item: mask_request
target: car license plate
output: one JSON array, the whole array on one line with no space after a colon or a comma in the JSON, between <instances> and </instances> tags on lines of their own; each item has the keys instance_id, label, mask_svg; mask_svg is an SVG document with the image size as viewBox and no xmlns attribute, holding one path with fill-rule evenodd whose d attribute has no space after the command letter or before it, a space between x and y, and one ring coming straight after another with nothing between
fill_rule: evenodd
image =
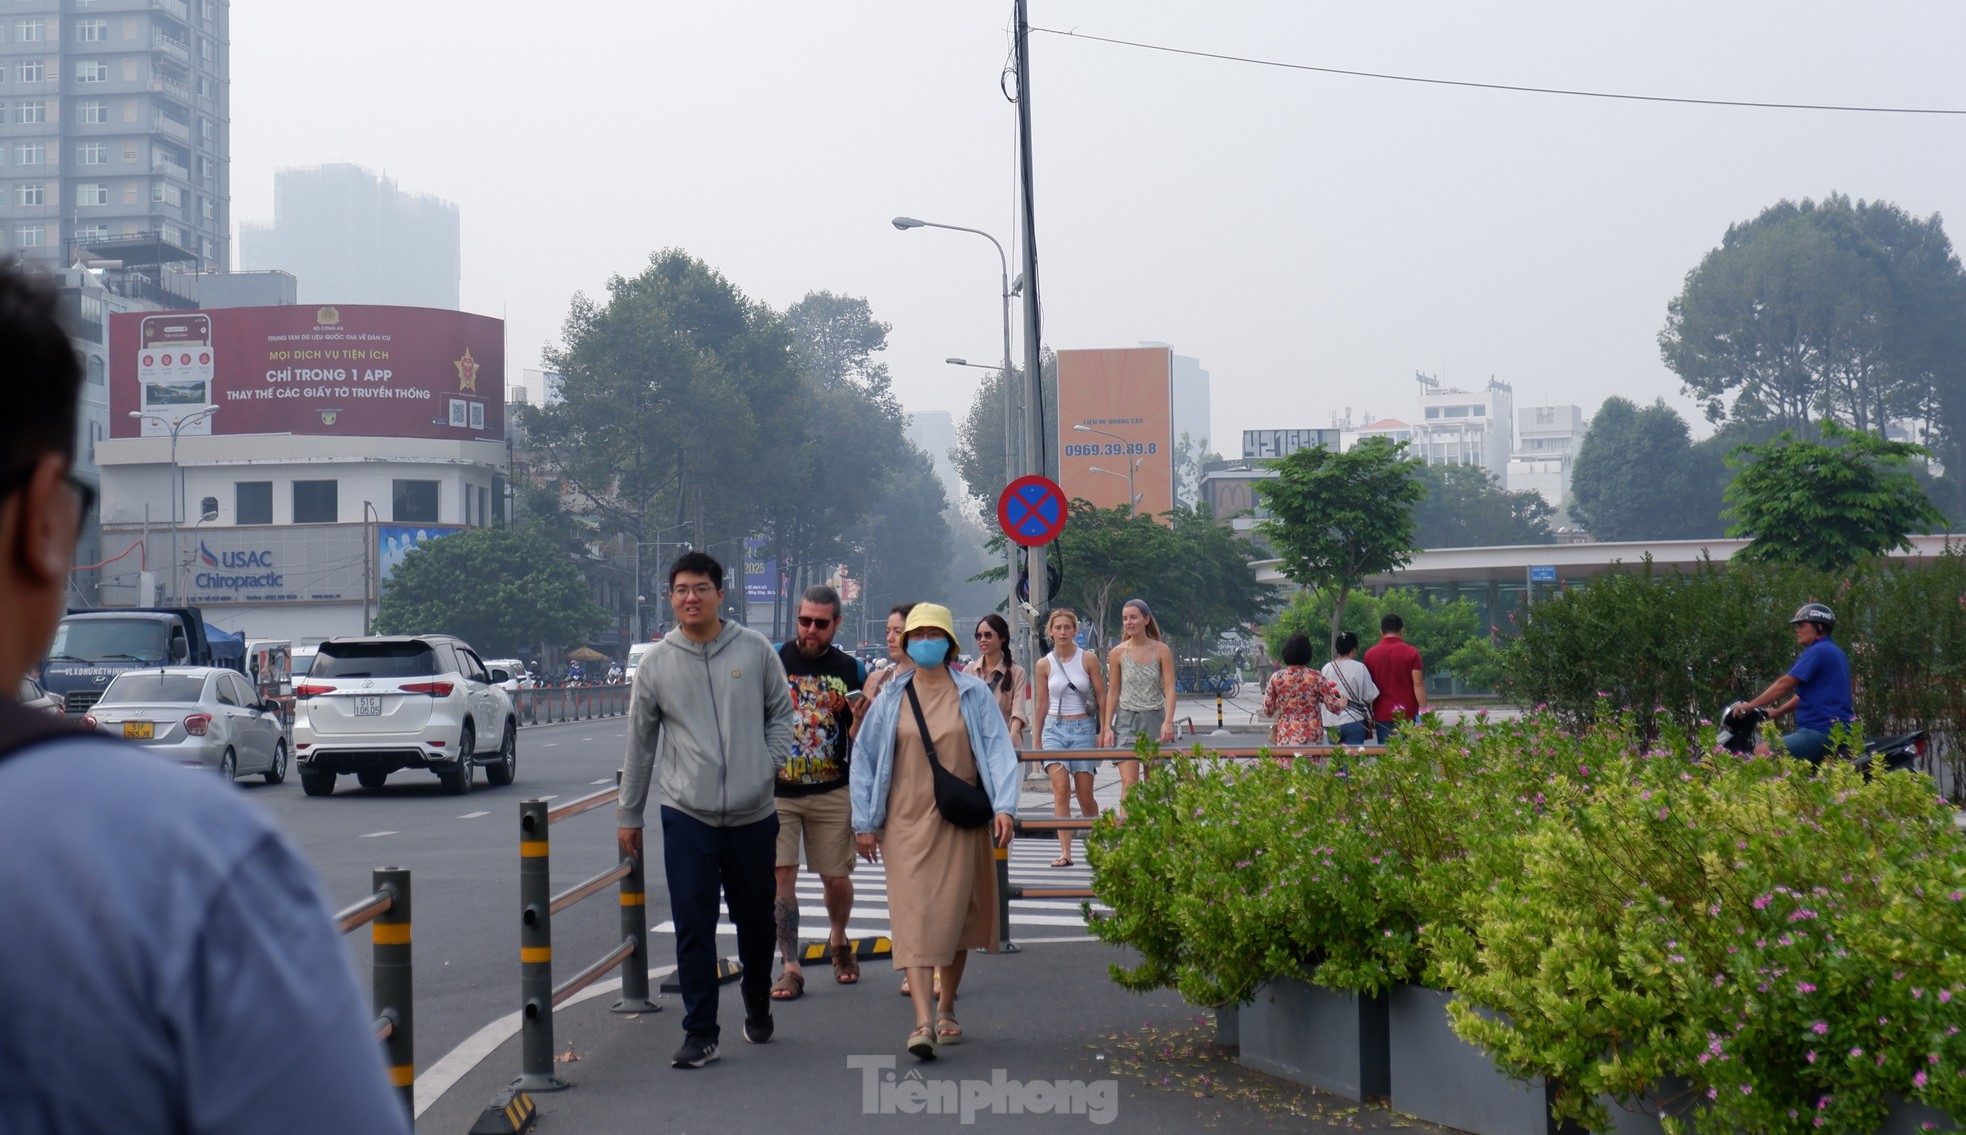
<instances>
[{"instance_id":1,"label":"car license plate","mask_svg":"<svg viewBox=\"0 0 1966 1135\"><path fill-rule=\"evenodd\" d=\"M356 696L355 700L355 715L367 717L378 716L382 715L382 700L380 696Z\"/></svg>"},{"instance_id":2,"label":"car license plate","mask_svg":"<svg viewBox=\"0 0 1966 1135\"><path fill-rule=\"evenodd\" d=\"M146 721L136 722L124 722L123 729L123 736L127 739L149 740L154 738L154 723Z\"/></svg>"}]
</instances>

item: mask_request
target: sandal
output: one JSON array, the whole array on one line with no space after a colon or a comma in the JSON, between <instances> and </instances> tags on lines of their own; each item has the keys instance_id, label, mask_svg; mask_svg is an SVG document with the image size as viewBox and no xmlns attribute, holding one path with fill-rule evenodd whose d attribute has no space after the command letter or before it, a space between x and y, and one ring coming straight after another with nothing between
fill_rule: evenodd
<instances>
[{"instance_id":1,"label":"sandal","mask_svg":"<svg viewBox=\"0 0 1966 1135\"><path fill-rule=\"evenodd\" d=\"M910 996L911 992L908 977L904 974L899 991L902 996ZM940 984L939 975L933 985L932 996L939 1000L940 994Z\"/></svg>"},{"instance_id":2,"label":"sandal","mask_svg":"<svg viewBox=\"0 0 1966 1135\"><path fill-rule=\"evenodd\" d=\"M854 944L850 942L831 946L831 963L836 983L844 985L856 984L861 976Z\"/></svg>"},{"instance_id":3,"label":"sandal","mask_svg":"<svg viewBox=\"0 0 1966 1135\"><path fill-rule=\"evenodd\" d=\"M1050 862L1050 867L1055 868L1066 868L1074 866L1074 860L1068 856L1062 856Z\"/></svg>"},{"instance_id":4,"label":"sandal","mask_svg":"<svg viewBox=\"0 0 1966 1135\"><path fill-rule=\"evenodd\" d=\"M935 1028L928 1024L921 1024L909 1033L904 1045L908 1053L920 1060L927 1060L935 1058L937 1038Z\"/></svg>"},{"instance_id":5,"label":"sandal","mask_svg":"<svg viewBox=\"0 0 1966 1135\"><path fill-rule=\"evenodd\" d=\"M942 1013L937 1015L934 1031L935 1040L938 1045L953 1045L961 1043L964 1035L961 1027L952 1014Z\"/></svg>"},{"instance_id":6,"label":"sandal","mask_svg":"<svg viewBox=\"0 0 1966 1135\"><path fill-rule=\"evenodd\" d=\"M799 998L803 992L804 980L802 972L785 970L770 988L770 999L777 1001L789 1001Z\"/></svg>"}]
</instances>

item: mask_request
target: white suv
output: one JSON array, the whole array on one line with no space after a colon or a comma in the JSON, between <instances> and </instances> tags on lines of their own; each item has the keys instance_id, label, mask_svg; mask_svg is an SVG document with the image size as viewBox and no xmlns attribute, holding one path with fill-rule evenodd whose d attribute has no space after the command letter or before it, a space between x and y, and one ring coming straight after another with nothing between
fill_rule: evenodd
<instances>
[{"instance_id":1,"label":"white suv","mask_svg":"<svg viewBox=\"0 0 1966 1135\"><path fill-rule=\"evenodd\" d=\"M338 774L354 773L362 787L380 787L390 773L403 768L426 768L436 772L446 791L457 796L472 791L475 765L483 764L491 786L510 785L516 775L516 721L510 696L493 681L482 659L466 644L448 635L340 637L321 643L308 675L295 683L294 753L303 788L310 797L332 794Z\"/></svg>"}]
</instances>

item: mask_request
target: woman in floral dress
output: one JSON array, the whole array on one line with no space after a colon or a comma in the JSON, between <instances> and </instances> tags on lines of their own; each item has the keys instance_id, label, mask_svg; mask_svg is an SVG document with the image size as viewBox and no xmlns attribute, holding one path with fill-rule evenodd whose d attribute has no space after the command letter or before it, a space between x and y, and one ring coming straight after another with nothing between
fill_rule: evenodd
<instances>
[{"instance_id":1,"label":"woman in floral dress","mask_svg":"<svg viewBox=\"0 0 1966 1135\"><path fill-rule=\"evenodd\" d=\"M1299 633L1288 636L1281 653L1284 665L1266 682L1262 712L1273 720L1271 743L1276 746L1322 746L1325 738L1322 710L1341 712L1347 704L1344 695L1318 671L1310 666L1312 650L1308 636Z\"/></svg>"}]
</instances>

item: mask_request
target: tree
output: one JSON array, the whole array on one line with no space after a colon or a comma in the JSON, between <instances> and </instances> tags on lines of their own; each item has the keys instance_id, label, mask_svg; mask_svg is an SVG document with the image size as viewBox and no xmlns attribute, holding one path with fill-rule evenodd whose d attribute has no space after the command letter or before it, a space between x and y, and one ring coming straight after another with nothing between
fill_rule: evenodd
<instances>
[{"instance_id":1,"label":"tree","mask_svg":"<svg viewBox=\"0 0 1966 1135\"><path fill-rule=\"evenodd\" d=\"M1502 654L1493 641L1493 629L1480 627L1480 614L1474 602L1462 596L1450 601L1424 605L1413 588L1390 588L1382 596L1363 591L1350 597L1338 628L1356 633L1363 649L1377 642L1382 615L1399 614L1404 622L1403 638L1422 653L1426 674L1450 673L1472 689L1494 689L1502 677ZM1280 659L1285 641L1294 633L1305 633L1313 642L1314 658L1329 658L1336 632L1331 630L1335 594L1300 593L1278 612L1275 621L1263 630L1270 657Z\"/></svg>"},{"instance_id":2,"label":"tree","mask_svg":"<svg viewBox=\"0 0 1966 1135\"><path fill-rule=\"evenodd\" d=\"M1415 469L1427 492L1414 511L1415 541L1420 548L1445 548L1543 544L1555 542L1548 522L1555 510L1537 491L1505 491L1492 472L1478 465L1422 465Z\"/></svg>"},{"instance_id":3,"label":"tree","mask_svg":"<svg viewBox=\"0 0 1966 1135\"><path fill-rule=\"evenodd\" d=\"M605 530L643 538L669 524L692 523L696 540L706 543L751 532L761 491L771 485L776 465L764 459L803 411L804 390L791 336L781 320L702 262L673 249L651 255L649 267L635 278L611 277L605 305L576 294L563 331L564 345L546 352L546 364L563 375L561 403L528 415L528 428L575 493L592 505Z\"/></svg>"},{"instance_id":4,"label":"tree","mask_svg":"<svg viewBox=\"0 0 1966 1135\"><path fill-rule=\"evenodd\" d=\"M835 565L853 563L869 554L897 563L906 558L906 550L869 546L856 533L879 508L895 508L894 491L919 497L924 487L894 481L923 475L917 452L904 438L901 410L889 387L886 364L874 358L885 349L888 325L873 318L867 300L814 291L788 309L784 316L804 382L803 412L774 439L774 480L760 495L766 531L783 573L792 577L791 595L828 576ZM937 484L932 509L907 509L915 528L912 539L946 549L948 532L940 520L941 490Z\"/></svg>"},{"instance_id":5,"label":"tree","mask_svg":"<svg viewBox=\"0 0 1966 1135\"><path fill-rule=\"evenodd\" d=\"M1928 452L1915 444L1889 441L1824 420L1821 443L1797 438L1788 430L1766 445L1739 447L1727 459L1738 471L1727 491L1731 536L1750 536L1753 541L1736 556L1750 562L1803 565L1826 571L1848 567L1867 557L1891 550L1910 550L1909 535L1943 522L1944 517L1932 504L1907 466L1912 458Z\"/></svg>"},{"instance_id":6,"label":"tree","mask_svg":"<svg viewBox=\"0 0 1966 1135\"><path fill-rule=\"evenodd\" d=\"M1711 422L1765 420L1792 430L1822 416L1880 436L1893 419L1931 419L1941 399L1959 401L1961 329L1966 325L1966 280L1937 214L1920 221L1888 202L1867 202L1832 193L1823 203L1779 201L1750 221L1730 225L1720 246L1706 254L1672 302L1659 341L1663 360L1704 403Z\"/></svg>"},{"instance_id":7,"label":"tree","mask_svg":"<svg viewBox=\"0 0 1966 1135\"><path fill-rule=\"evenodd\" d=\"M1695 454L1686 422L1661 400L1642 409L1621 396L1607 399L1594 416L1580 446L1572 473L1570 515L1599 541L1623 541L1710 537L1721 535L1719 487L1725 473L1710 453Z\"/></svg>"},{"instance_id":8,"label":"tree","mask_svg":"<svg viewBox=\"0 0 1966 1135\"><path fill-rule=\"evenodd\" d=\"M1257 530L1279 554L1284 577L1312 590L1335 592L1330 631L1335 634L1349 592L1368 576L1394 570L1408 563L1415 548L1413 511L1425 492L1414 472L1416 462L1403 456L1405 445L1383 437L1368 437L1343 454L1320 447L1305 448L1275 461L1276 478L1257 483L1256 493L1273 515L1258 524Z\"/></svg>"},{"instance_id":9,"label":"tree","mask_svg":"<svg viewBox=\"0 0 1966 1135\"><path fill-rule=\"evenodd\" d=\"M589 588L565 553L531 528L477 528L423 543L405 555L383 587L376 624L377 634L449 633L461 637L487 655L513 654L527 645L572 643L602 628L608 615L591 597Z\"/></svg>"},{"instance_id":10,"label":"tree","mask_svg":"<svg viewBox=\"0 0 1966 1135\"><path fill-rule=\"evenodd\" d=\"M1190 507L1178 507L1165 514L1171 549L1149 599L1162 626L1197 643L1197 654L1208 653L1206 647L1227 630L1254 627L1277 602L1277 588L1258 582L1252 563L1263 553L1218 518L1206 503Z\"/></svg>"},{"instance_id":11,"label":"tree","mask_svg":"<svg viewBox=\"0 0 1966 1135\"><path fill-rule=\"evenodd\" d=\"M1006 386L1001 371L987 375L958 428L958 447L949 455L963 481L969 496L987 511L992 510L1005 485L1028 472L1020 455L1019 468L1010 471L1005 464L1005 408ZM1059 447L1057 397L1057 355L1047 348L1043 353L1041 380L1044 402L1043 418L1048 471L1055 477L1059 467ZM1021 437L1025 399L1023 371L1015 367L1011 372Z\"/></svg>"},{"instance_id":12,"label":"tree","mask_svg":"<svg viewBox=\"0 0 1966 1135\"><path fill-rule=\"evenodd\" d=\"M1185 430L1175 442L1173 459L1174 481L1174 504L1193 507L1200 503L1200 485L1205 468L1209 463L1223 460L1222 454L1211 452L1207 438L1196 440Z\"/></svg>"}]
</instances>

